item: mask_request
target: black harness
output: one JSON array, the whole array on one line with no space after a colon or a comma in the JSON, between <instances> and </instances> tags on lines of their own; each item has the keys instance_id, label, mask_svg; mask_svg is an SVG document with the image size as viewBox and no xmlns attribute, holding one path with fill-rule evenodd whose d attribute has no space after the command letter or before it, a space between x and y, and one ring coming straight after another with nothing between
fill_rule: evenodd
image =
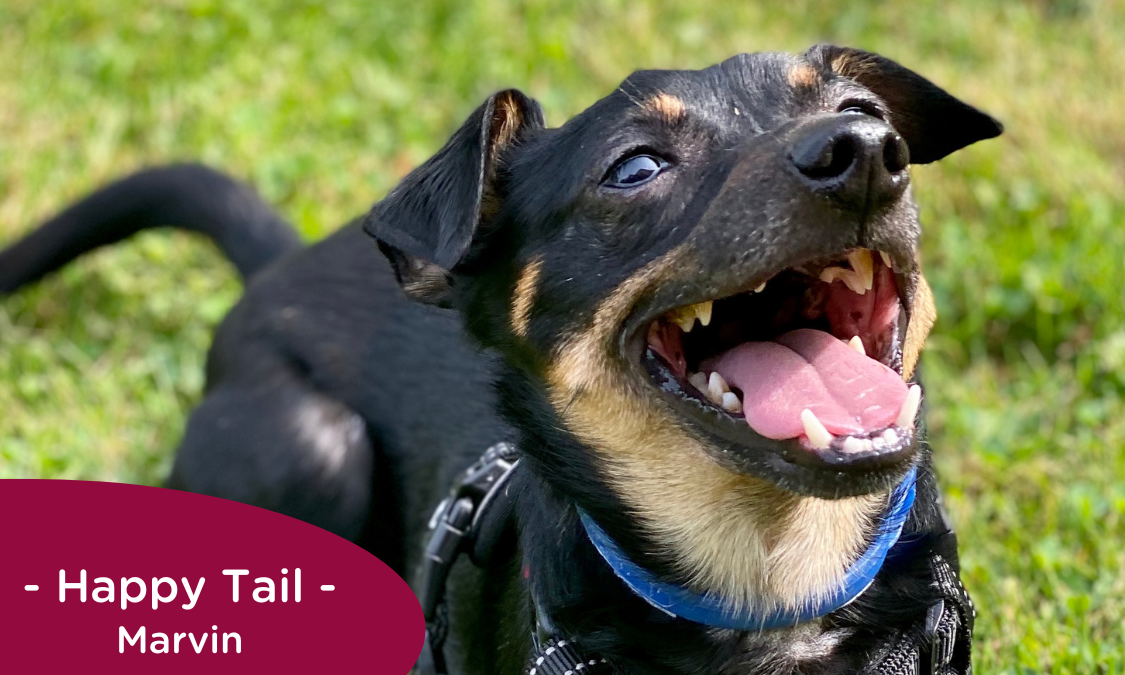
<instances>
[{"instance_id":1,"label":"black harness","mask_svg":"<svg viewBox=\"0 0 1125 675\"><path fill-rule=\"evenodd\" d=\"M520 461L515 447L507 442L493 445L455 481L448 496L438 505L428 525L431 533L420 570L419 591L426 627L426 641L415 671L419 675L448 675L443 646L449 629L444 589L451 569L460 555L467 553L474 564L484 567L490 564L495 547L509 526L513 505L506 489ZM861 675L971 675L971 643L975 609L956 572L940 553L933 553L929 557L930 579L940 599L928 607L924 620L899 631L879 647ZM557 635L548 617L533 596L530 601L537 623L532 637L535 651L525 670L525 675L611 675L613 668L604 658L583 651L578 641Z\"/></svg>"}]
</instances>

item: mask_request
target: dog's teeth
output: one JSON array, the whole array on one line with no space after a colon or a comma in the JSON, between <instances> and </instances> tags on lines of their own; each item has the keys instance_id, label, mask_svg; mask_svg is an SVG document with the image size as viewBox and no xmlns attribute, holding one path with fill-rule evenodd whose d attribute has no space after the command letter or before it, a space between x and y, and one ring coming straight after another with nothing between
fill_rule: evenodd
<instances>
[{"instance_id":1,"label":"dog's teeth","mask_svg":"<svg viewBox=\"0 0 1125 675\"><path fill-rule=\"evenodd\" d=\"M872 439L862 439L863 447L865 452L871 452L874 448Z\"/></svg>"},{"instance_id":2,"label":"dog's teeth","mask_svg":"<svg viewBox=\"0 0 1125 675\"><path fill-rule=\"evenodd\" d=\"M864 295L868 289L864 285L864 280L859 273L855 271L836 266L831 266L823 269L819 275L820 280L830 284L838 280L843 282L850 290L859 295Z\"/></svg>"},{"instance_id":3,"label":"dog's teeth","mask_svg":"<svg viewBox=\"0 0 1125 675\"><path fill-rule=\"evenodd\" d=\"M706 301L701 303L697 303L693 308L702 326L708 326L711 322L713 306L713 301Z\"/></svg>"},{"instance_id":4,"label":"dog's teeth","mask_svg":"<svg viewBox=\"0 0 1125 675\"><path fill-rule=\"evenodd\" d=\"M684 332L689 332L692 328L695 318L693 313L685 312L686 308L677 308L667 312L663 318L675 324Z\"/></svg>"},{"instance_id":5,"label":"dog's teeth","mask_svg":"<svg viewBox=\"0 0 1125 675\"><path fill-rule=\"evenodd\" d=\"M689 306L678 308L669 312L667 316L680 327L683 332L688 333L692 331L697 317L703 326L709 325L712 315L713 301L706 301Z\"/></svg>"},{"instance_id":6,"label":"dog's teeth","mask_svg":"<svg viewBox=\"0 0 1125 675\"><path fill-rule=\"evenodd\" d=\"M860 439L853 437L847 437L843 443L843 450L847 453L858 453L864 451L865 447L862 439Z\"/></svg>"},{"instance_id":7,"label":"dog's teeth","mask_svg":"<svg viewBox=\"0 0 1125 675\"><path fill-rule=\"evenodd\" d=\"M761 284L754 289L754 293L760 293L765 290L766 286L767 286L767 282L762 282Z\"/></svg>"},{"instance_id":8,"label":"dog's teeth","mask_svg":"<svg viewBox=\"0 0 1125 675\"><path fill-rule=\"evenodd\" d=\"M882 435L882 437L886 442L889 446L893 446L898 443L899 437L897 433L892 429L886 429Z\"/></svg>"},{"instance_id":9,"label":"dog's teeth","mask_svg":"<svg viewBox=\"0 0 1125 675\"><path fill-rule=\"evenodd\" d=\"M849 271L849 273L841 276L841 280L857 295L864 295L870 287L865 285L865 281L860 274L854 271Z\"/></svg>"},{"instance_id":10,"label":"dog's teeth","mask_svg":"<svg viewBox=\"0 0 1125 675\"><path fill-rule=\"evenodd\" d=\"M916 384L911 386L896 421L896 425L902 428L907 429L913 428L916 416L920 406L921 390L920 386Z\"/></svg>"},{"instance_id":11,"label":"dog's teeth","mask_svg":"<svg viewBox=\"0 0 1125 675\"><path fill-rule=\"evenodd\" d=\"M858 276L865 290L870 290L873 288L874 276L874 263L871 250L865 249L856 249L848 254L848 259L853 269Z\"/></svg>"},{"instance_id":12,"label":"dog's teeth","mask_svg":"<svg viewBox=\"0 0 1125 675\"><path fill-rule=\"evenodd\" d=\"M733 413L742 413L742 404L735 393L728 391L722 395L721 404L722 408L728 412Z\"/></svg>"},{"instance_id":13,"label":"dog's teeth","mask_svg":"<svg viewBox=\"0 0 1125 675\"><path fill-rule=\"evenodd\" d=\"M866 352L863 343L862 339L857 335L847 342L850 347L861 355L866 356Z\"/></svg>"},{"instance_id":14,"label":"dog's teeth","mask_svg":"<svg viewBox=\"0 0 1125 675\"><path fill-rule=\"evenodd\" d=\"M885 251L879 251L880 256L885 266L889 268L893 269L893 263L889 254Z\"/></svg>"},{"instance_id":15,"label":"dog's teeth","mask_svg":"<svg viewBox=\"0 0 1125 675\"><path fill-rule=\"evenodd\" d=\"M807 436L811 445L816 449L828 449L830 446L834 437L824 426L815 415L812 411L806 408L802 412L800 418Z\"/></svg>"},{"instance_id":16,"label":"dog's teeth","mask_svg":"<svg viewBox=\"0 0 1125 675\"><path fill-rule=\"evenodd\" d=\"M689 383L700 392L706 393L708 389L708 379L706 375L701 372L695 372L689 378Z\"/></svg>"},{"instance_id":17,"label":"dog's teeth","mask_svg":"<svg viewBox=\"0 0 1125 675\"><path fill-rule=\"evenodd\" d=\"M722 405L723 395L729 392L729 386L723 377L717 372L712 372L708 381L707 394L709 399L714 403L718 405Z\"/></svg>"},{"instance_id":18,"label":"dog's teeth","mask_svg":"<svg viewBox=\"0 0 1125 675\"><path fill-rule=\"evenodd\" d=\"M825 267L819 274L819 279L824 282L830 284L839 278L850 271L838 266L831 266L829 267Z\"/></svg>"},{"instance_id":19,"label":"dog's teeth","mask_svg":"<svg viewBox=\"0 0 1125 675\"><path fill-rule=\"evenodd\" d=\"M884 438L879 436L871 439L872 445L875 450L883 450L888 446Z\"/></svg>"},{"instance_id":20,"label":"dog's teeth","mask_svg":"<svg viewBox=\"0 0 1125 675\"><path fill-rule=\"evenodd\" d=\"M683 309L676 309L676 311L671 313L672 319L682 332L691 333L693 328L695 327L695 312L690 313L684 312Z\"/></svg>"}]
</instances>

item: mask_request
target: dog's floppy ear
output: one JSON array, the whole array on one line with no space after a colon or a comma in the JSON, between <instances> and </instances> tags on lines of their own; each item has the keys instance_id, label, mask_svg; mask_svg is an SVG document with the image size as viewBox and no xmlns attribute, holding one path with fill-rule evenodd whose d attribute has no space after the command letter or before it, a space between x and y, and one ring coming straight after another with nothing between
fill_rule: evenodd
<instances>
[{"instance_id":1,"label":"dog's floppy ear","mask_svg":"<svg viewBox=\"0 0 1125 675\"><path fill-rule=\"evenodd\" d=\"M889 59L866 51L828 45L817 45L806 53L806 59L838 75L852 79L875 93L886 102L891 113L890 122L907 142L911 163L922 164L937 161L951 153L973 143L1000 135L1003 130L1002 124L987 114L959 100L925 78Z\"/></svg>"},{"instance_id":2,"label":"dog's floppy ear","mask_svg":"<svg viewBox=\"0 0 1125 675\"><path fill-rule=\"evenodd\" d=\"M421 301L448 307L452 301L450 273L469 251L489 198L495 196L492 190L497 171L497 160L502 151L530 131L544 128L542 111L537 103L517 90L506 90L492 96L474 112L434 156L410 173L380 202L375 205L365 221L364 230L378 240L380 248L391 262L400 283L409 296Z\"/></svg>"}]
</instances>

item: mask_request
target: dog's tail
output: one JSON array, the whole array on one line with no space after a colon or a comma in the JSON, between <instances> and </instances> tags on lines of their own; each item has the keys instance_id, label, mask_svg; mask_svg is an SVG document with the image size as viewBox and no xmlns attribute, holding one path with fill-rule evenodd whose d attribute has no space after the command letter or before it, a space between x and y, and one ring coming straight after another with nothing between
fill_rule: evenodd
<instances>
[{"instance_id":1,"label":"dog's tail","mask_svg":"<svg viewBox=\"0 0 1125 675\"><path fill-rule=\"evenodd\" d=\"M213 240L246 280L284 254L302 246L294 229L247 186L204 166L193 164L182 164L145 170L106 186L71 206L7 249L0 251L0 295L9 293L58 269L86 252L121 240L146 229L167 226L203 233Z\"/></svg>"}]
</instances>

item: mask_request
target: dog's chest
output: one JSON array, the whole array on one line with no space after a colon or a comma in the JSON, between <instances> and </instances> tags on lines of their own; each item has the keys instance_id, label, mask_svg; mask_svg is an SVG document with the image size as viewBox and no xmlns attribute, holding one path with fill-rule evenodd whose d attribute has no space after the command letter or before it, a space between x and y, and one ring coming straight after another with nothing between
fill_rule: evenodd
<instances>
[{"instance_id":1,"label":"dog's chest","mask_svg":"<svg viewBox=\"0 0 1125 675\"><path fill-rule=\"evenodd\" d=\"M747 633L740 641L739 655L729 660L718 672L722 675L791 675L814 673L834 672L831 665L839 657L844 641L853 633L847 629L825 629L820 621L814 621L794 628L762 634Z\"/></svg>"}]
</instances>

